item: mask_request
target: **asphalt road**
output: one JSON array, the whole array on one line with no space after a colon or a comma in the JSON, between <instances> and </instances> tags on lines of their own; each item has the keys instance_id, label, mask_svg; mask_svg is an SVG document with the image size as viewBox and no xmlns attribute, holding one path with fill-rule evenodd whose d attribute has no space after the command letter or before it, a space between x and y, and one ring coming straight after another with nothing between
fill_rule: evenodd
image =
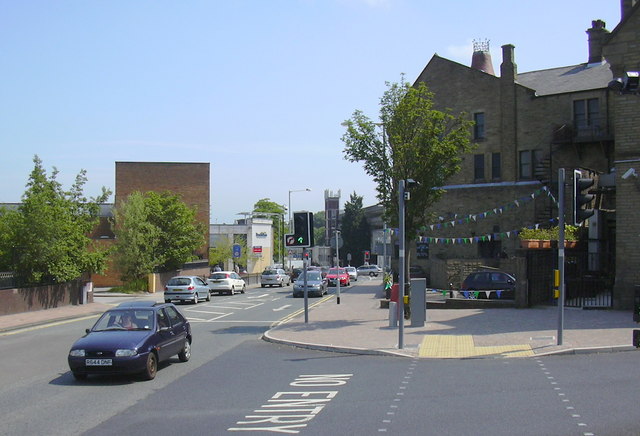
<instances>
[{"instance_id":1,"label":"asphalt road","mask_svg":"<svg viewBox=\"0 0 640 436\"><path fill-rule=\"evenodd\" d=\"M235 433L324 435L331 434L373 435L378 434L417 435L637 435L640 418L640 371L636 353L614 353L518 359L417 360L408 358L338 354L275 345L259 340L263 331L277 321L304 307L302 299L291 299L289 289L256 289L242 295L214 297L213 302L178 306L191 320L194 331L193 357L185 364L175 359L161 367L155 380L146 383L133 377L92 377L83 383L74 380L65 364L69 346L95 319L61 323L0 337L0 435L115 435L145 433L162 435L221 434Z\"/></svg>"}]
</instances>

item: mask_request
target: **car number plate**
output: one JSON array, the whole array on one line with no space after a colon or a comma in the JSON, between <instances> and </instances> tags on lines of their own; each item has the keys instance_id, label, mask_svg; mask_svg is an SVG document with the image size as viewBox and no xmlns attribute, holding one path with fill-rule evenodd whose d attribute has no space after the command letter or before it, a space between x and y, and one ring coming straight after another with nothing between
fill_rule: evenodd
<instances>
[{"instance_id":1,"label":"car number plate","mask_svg":"<svg viewBox=\"0 0 640 436\"><path fill-rule=\"evenodd\" d=\"M85 364L87 366L112 366L112 359L86 359Z\"/></svg>"}]
</instances>

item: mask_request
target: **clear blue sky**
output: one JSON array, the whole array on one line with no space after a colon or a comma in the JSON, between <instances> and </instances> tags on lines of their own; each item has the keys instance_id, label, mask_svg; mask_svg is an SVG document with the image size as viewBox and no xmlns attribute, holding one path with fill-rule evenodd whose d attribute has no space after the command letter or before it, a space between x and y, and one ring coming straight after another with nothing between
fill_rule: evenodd
<instances>
[{"instance_id":1,"label":"clear blue sky","mask_svg":"<svg viewBox=\"0 0 640 436\"><path fill-rule=\"evenodd\" d=\"M620 21L620 0L452 1L404 0L25 0L0 0L0 202L19 202L37 153L48 170L57 167L61 183L68 188L81 168L88 171L87 195L96 196L103 185L114 191L115 161L211 162L211 223L231 223L263 197L287 206L289 190L309 188L313 191L291 193L292 210L324 210L324 190L342 191L341 206L354 191L364 197L364 206L376 204L375 186L360 164L344 161L341 123L359 108L375 120L386 81L397 82L403 72L411 83L435 54L470 66L473 39L490 39L494 69L499 73L502 44L513 44L519 73L587 62L588 54L586 30L594 19L603 19L611 31Z\"/></svg>"}]
</instances>

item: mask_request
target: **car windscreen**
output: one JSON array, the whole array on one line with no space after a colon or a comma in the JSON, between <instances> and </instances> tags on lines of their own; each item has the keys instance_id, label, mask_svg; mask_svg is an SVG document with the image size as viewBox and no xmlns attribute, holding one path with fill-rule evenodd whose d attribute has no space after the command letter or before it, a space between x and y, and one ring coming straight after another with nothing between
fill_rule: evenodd
<instances>
[{"instance_id":1,"label":"car windscreen","mask_svg":"<svg viewBox=\"0 0 640 436\"><path fill-rule=\"evenodd\" d=\"M183 277L181 278L171 278L167 284L167 286L186 286L191 284L191 279Z\"/></svg>"},{"instance_id":2,"label":"car windscreen","mask_svg":"<svg viewBox=\"0 0 640 436\"><path fill-rule=\"evenodd\" d=\"M92 328L92 331L123 330L149 330L153 328L154 324L154 311L147 309L123 309L121 310L112 310L105 312Z\"/></svg>"},{"instance_id":3,"label":"car windscreen","mask_svg":"<svg viewBox=\"0 0 640 436\"><path fill-rule=\"evenodd\" d=\"M266 270L261 274L266 275L276 275L279 273L275 270Z\"/></svg>"},{"instance_id":4,"label":"car windscreen","mask_svg":"<svg viewBox=\"0 0 640 436\"><path fill-rule=\"evenodd\" d=\"M322 279L321 273L313 271L314 272L307 272L307 281L321 281ZM303 282L304 280L304 274L301 274L298 278L297 282Z\"/></svg>"}]
</instances>

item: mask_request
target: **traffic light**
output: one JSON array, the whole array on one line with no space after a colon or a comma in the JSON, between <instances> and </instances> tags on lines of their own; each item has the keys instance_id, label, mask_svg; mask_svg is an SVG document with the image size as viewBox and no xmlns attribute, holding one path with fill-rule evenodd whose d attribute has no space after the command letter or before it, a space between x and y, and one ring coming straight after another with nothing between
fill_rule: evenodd
<instances>
[{"instance_id":1,"label":"traffic light","mask_svg":"<svg viewBox=\"0 0 640 436\"><path fill-rule=\"evenodd\" d=\"M594 178L584 178L579 170L574 170L574 183L573 196L574 200L573 211L574 224L577 225L595 214L593 208L588 208L595 196L587 192L589 188L594 185Z\"/></svg>"},{"instance_id":2,"label":"traffic light","mask_svg":"<svg viewBox=\"0 0 640 436\"><path fill-rule=\"evenodd\" d=\"M286 246L306 247L310 247L314 245L313 218L313 214L310 212L294 212L294 227L293 242Z\"/></svg>"}]
</instances>

